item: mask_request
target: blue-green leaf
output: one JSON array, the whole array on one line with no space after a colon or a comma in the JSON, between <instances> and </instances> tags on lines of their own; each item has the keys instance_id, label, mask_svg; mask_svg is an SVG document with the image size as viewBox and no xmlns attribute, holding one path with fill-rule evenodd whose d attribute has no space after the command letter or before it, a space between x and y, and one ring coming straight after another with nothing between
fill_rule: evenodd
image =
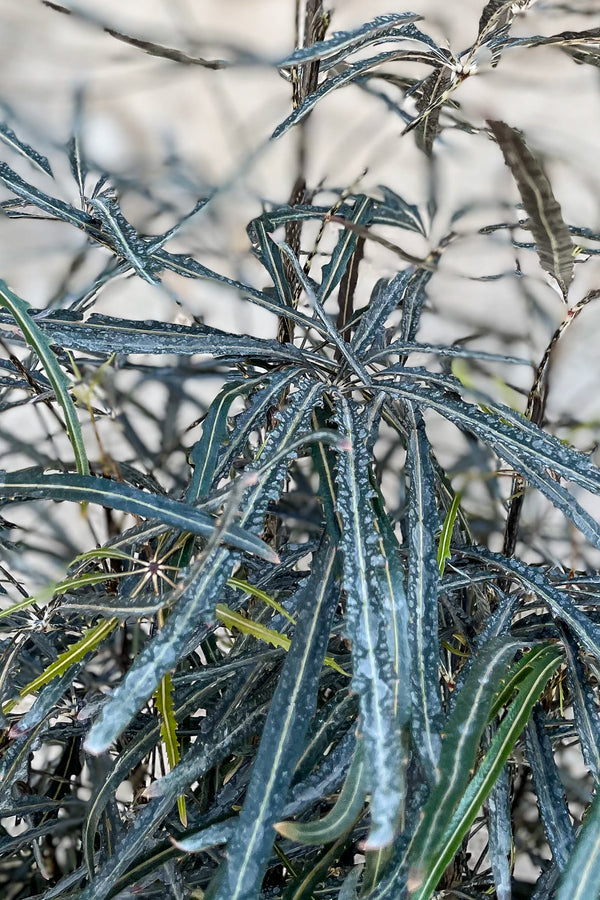
<instances>
[{"instance_id":1,"label":"blue-green leaf","mask_svg":"<svg viewBox=\"0 0 600 900\"><path fill-rule=\"evenodd\" d=\"M321 282L317 294L317 300L322 304L340 282L347 268L350 259L356 248L358 237L356 233L349 229L342 227L335 247L328 263L322 267ZM364 195L358 195L355 200L354 206L351 213L346 217L348 221L354 224L364 226L370 223L372 213L373 201Z\"/></svg>"},{"instance_id":2,"label":"blue-green leaf","mask_svg":"<svg viewBox=\"0 0 600 900\"><path fill-rule=\"evenodd\" d=\"M583 758L591 773L598 780L600 773L600 719L595 701L594 692L586 674L579 649L570 636L566 628L561 629L567 669L567 681L569 688L569 692L574 711L574 723L579 736Z\"/></svg>"},{"instance_id":3,"label":"blue-green leaf","mask_svg":"<svg viewBox=\"0 0 600 900\"><path fill-rule=\"evenodd\" d=\"M402 800L401 771L401 744L396 713L394 681L396 677L388 636L388 598L384 592L383 563L372 501L373 493L370 482L371 456L367 448L368 428L355 403L341 396L336 399L335 418L342 436L347 439L348 450L339 455L336 476L337 509L343 523L341 543L344 554L344 587L347 593L346 623L345 630L352 642L353 664L353 686L359 695L365 751L370 763L371 827L368 839L368 850L390 844L394 836L397 817Z\"/></svg>"},{"instance_id":4,"label":"blue-green leaf","mask_svg":"<svg viewBox=\"0 0 600 900\"><path fill-rule=\"evenodd\" d=\"M417 21L422 18L419 14L407 13L380 15L356 28L346 32L334 32L328 40L317 41L308 47L298 48L276 64L278 68L289 68L316 60L328 59L332 56L343 58L349 53L368 43L389 39L390 29Z\"/></svg>"},{"instance_id":5,"label":"blue-green leaf","mask_svg":"<svg viewBox=\"0 0 600 900\"><path fill-rule=\"evenodd\" d=\"M250 359L265 359L274 362L300 362L304 359L308 360L299 349L289 344L281 345L277 341L244 335L231 334L202 325L186 326L150 320L138 321L93 314L84 323L61 311L35 321L36 326L55 344L76 350L99 353L111 353L117 345L120 353L162 354L175 353L183 355L208 354L217 359L227 360Z\"/></svg>"},{"instance_id":6,"label":"blue-green leaf","mask_svg":"<svg viewBox=\"0 0 600 900\"><path fill-rule=\"evenodd\" d=\"M77 227L86 229L91 223L91 217L87 214L66 203L48 195L26 182L5 163L0 162L0 181L13 193L52 216L67 222Z\"/></svg>"},{"instance_id":7,"label":"blue-green leaf","mask_svg":"<svg viewBox=\"0 0 600 900\"><path fill-rule=\"evenodd\" d=\"M26 158L37 168L46 174L53 177L52 170L48 159L18 137L12 129L4 122L0 120L0 140L17 152Z\"/></svg>"},{"instance_id":8,"label":"blue-green leaf","mask_svg":"<svg viewBox=\"0 0 600 900\"><path fill-rule=\"evenodd\" d=\"M159 269L156 259L150 256L148 245L137 233L133 226L127 221L115 199L100 196L88 200L88 204L93 208L103 227L110 235L112 247L120 256L130 264L138 275L150 284L158 284L156 273Z\"/></svg>"},{"instance_id":9,"label":"blue-green leaf","mask_svg":"<svg viewBox=\"0 0 600 900\"><path fill-rule=\"evenodd\" d=\"M200 439L194 444L189 453L189 459L194 469L186 494L186 501L192 504L209 493L212 484L219 453L227 435L227 419L230 408L235 399L239 396L250 391L262 379L248 380L246 381L230 381L214 399L202 423L202 434Z\"/></svg>"},{"instance_id":10,"label":"blue-green leaf","mask_svg":"<svg viewBox=\"0 0 600 900\"><path fill-rule=\"evenodd\" d=\"M563 219L560 206L554 196L550 182L537 158L528 148L521 132L500 121L488 120L488 124L516 181L523 204L529 217L527 227L532 231L541 266L555 279L566 301L574 269L573 243L568 228Z\"/></svg>"},{"instance_id":11,"label":"blue-green leaf","mask_svg":"<svg viewBox=\"0 0 600 900\"><path fill-rule=\"evenodd\" d=\"M319 676L327 646L333 615L339 596L339 588L335 585L336 563L336 547L323 547L315 557L310 577L302 592L300 611L291 646L270 707L238 826L228 846L227 855L215 894L215 900L253 900L257 897L273 841L272 829L281 814L296 763L300 755L309 721L315 710Z\"/></svg>"},{"instance_id":12,"label":"blue-green leaf","mask_svg":"<svg viewBox=\"0 0 600 900\"><path fill-rule=\"evenodd\" d=\"M216 520L207 514L189 505L164 496L143 491L122 483L92 476L57 473L53 474L39 474L38 469L25 469L14 473L0 472L0 497L6 501L17 502L25 500L40 499L92 503L119 510L130 514L158 520L179 530L209 537L215 532ZM236 525L229 525L220 536L222 540L242 550L257 554L270 561L276 561L279 557L263 541Z\"/></svg>"},{"instance_id":13,"label":"blue-green leaf","mask_svg":"<svg viewBox=\"0 0 600 900\"><path fill-rule=\"evenodd\" d=\"M511 859L513 846L510 801L510 790L507 766L505 765L502 769L490 793L488 800L488 822L489 854L497 900L511 900Z\"/></svg>"},{"instance_id":14,"label":"blue-green leaf","mask_svg":"<svg viewBox=\"0 0 600 900\"><path fill-rule=\"evenodd\" d=\"M308 822L283 821L275 825L276 830L283 836L291 840L308 845L324 844L338 839L353 825L364 804L367 791L365 773L366 763L364 757L364 748L360 740L357 745L354 757L343 786L334 806L323 818Z\"/></svg>"},{"instance_id":15,"label":"blue-green leaf","mask_svg":"<svg viewBox=\"0 0 600 900\"><path fill-rule=\"evenodd\" d=\"M379 338L386 321L391 313L401 304L405 289L411 278L412 270L406 269L396 275L369 305L362 316L351 343L356 353L360 356L370 347L375 339Z\"/></svg>"},{"instance_id":16,"label":"blue-green leaf","mask_svg":"<svg viewBox=\"0 0 600 900\"><path fill-rule=\"evenodd\" d=\"M600 796L597 791L594 799L587 811L583 825L578 835L574 850L571 855L559 885L555 900L596 900L600 894Z\"/></svg>"},{"instance_id":17,"label":"blue-green leaf","mask_svg":"<svg viewBox=\"0 0 600 900\"><path fill-rule=\"evenodd\" d=\"M234 836L237 819L230 819L204 828L197 832L187 834L183 837L173 840L174 845L180 850L190 853L195 853L200 852L210 847L227 843Z\"/></svg>"},{"instance_id":18,"label":"blue-green leaf","mask_svg":"<svg viewBox=\"0 0 600 900\"><path fill-rule=\"evenodd\" d=\"M438 596L439 569L437 561L436 536L439 526L439 518L435 500L434 475L430 455L430 447L421 415L410 404L406 404L406 414L410 429L406 466L410 482L409 495L408 545L409 549L407 592L409 615L408 633L411 650L412 673L411 682L413 701L412 705L413 737L423 767L431 784L437 780L437 768L440 751L441 703L439 681Z\"/></svg>"},{"instance_id":19,"label":"blue-green leaf","mask_svg":"<svg viewBox=\"0 0 600 900\"><path fill-rule=\"evenodd\" d=\"M541 817L552 854L560 870L564 870L571 854L574 843L574 833L565 798L564 790L555 762L552 747L546 728L546 716L539 704L533 711L531 719L526 728L526 753L530 768Z\"/></svg>"},{"instance_id":20,"label":"blue-green leaf","mask_svg":"<svg viewBox=\"0 0 600 900\"><path fill-rule=\"evenodd\" d=\"M86 749L93 754L103 753L118 736L167 672L175 668L180 659L194 648L194 638L198 624L214 616L215 604L229 577L236 555L228 547L209 546L170 600L174 605L166 622L155 637L151 639L105 704L86 741ZM243 476L248 484L239 500L239 528L251 533L261 530L269 502L278 496L288 466L282 451L293 445L298 431L310 417L315 404L319 402L323 389L321 384L307 381L293 394L286 408L280 412L278 423L269 435L262 450ZM266 464L271 456L277 459L277 464L269 468Z\"/></svg>"}]
</instances>

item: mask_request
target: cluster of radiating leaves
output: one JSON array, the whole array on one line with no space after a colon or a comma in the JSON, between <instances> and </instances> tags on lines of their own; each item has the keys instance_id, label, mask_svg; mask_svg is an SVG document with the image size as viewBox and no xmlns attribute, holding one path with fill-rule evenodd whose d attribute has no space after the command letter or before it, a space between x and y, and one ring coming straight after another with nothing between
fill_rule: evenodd
<instances>
[{"instance_id":1,"label":"cluster of radiating leaves","mask_svg":"<svg viewBox=\"0 0 600 900\"><path fill-rule=\"evenodd\" d=\"M66 577L43 592L19 583L18 555L51 552L3 523L7 594L2 612L0 817L26 826L0 831L0 853L17 897L205 896L217 900L312 896L428 899L439 885L510 895L512 837L509 805L513 748L522 742L551 856L536 897L596 897L600 883L599 804L595 800L579 836L572 826L554 755L554 742L574 736L593 779L600 772L600 736L595 679L600 653L596 573L570 575L476 544L460 499L438 461L429 426L433 413L541 493L594 548L600 548L600 527L570 486L600 495L600 472L590 460L522 414L466 386L436 363L447 356L518 365L518 360L460 345L437 346L417 340L429 283L452 234L420 259L374 233L381 224L429 239L424 213L384 186L376 196L350 191L331 203L325 190L296 205L271 206L247 226L251 246L273 285L260 290L164 247L210 197L160 235L141 234L124 216L119 192L101 172L95 185L75 128L68 151L81 206L56 197L49 160L3 123L0 139L43 174L44 189L1 162L0 179L10 196L1 206L8 216L42 215L84 232L89 259L102 247L93 281L42 310L32 308L0 281L0 335L16 349L2 364L0 412L36 400L49 406L71 451L60 456L14 437L12 447L31 463L16 469L7 453L0 479L1 504L31 504L57 537ZM352 83L372 92L382 64L423 63L431 70L422 80L401 82L417 113L397 108L424 153L431 154L446 114L458 128L453 88L475 72L485 50L493 67L510 47L556 44L580 62L596 64L597 32L511 39L512 17L529 4L491 0L482 12L476 42L458 59L416 26L413 12L378 17L351 32L335 33L272 64L285 73L318 63L319 84L272 133L276 139L302 121L330 92ZM164 271L221 284L288 323L298 339L287 342L196 325L131 320L91 312L99 294L113 279L129 273L162 291ZM515 181L540 264L557 284L566 303L575 268L571 234L593 232L567 225L538 155L509 123L490 121L489 130ZM312 220L338 236L319 272L274 235L278 228ZM398 274L373 286L367 305L353 309L365 240L372 238L398 250ZM158 57L216 69L227 65L106 28L111 35ZM379 437L394 434L393 472L407 500L398 510L382 490ZM464 850L483 817L488 827L490 871L483 876ZM101 445L97 421L115 416L125 442L122 458L113 458ZM52 500L69 504L76 531L91 534L85 553L54 517ZM221 385L205 407L191 387L203 375L219 376ZM166 385L169 402L158 412L147 398L155 381ZM103 506L108 527L101 541L93 529L90 506ZM191 448L173 426L179 412L195 435ZM159 432L156 451L137 422L140 413ZM125 810L118 791L124 782L137 792ZM134 388L118 386L121 369L137 378ZM82 436L91 416L98 447ZM238 52L231 64L259 62ZM352 864L356 849L365 853L364 867ZM431 361L425 367L411 364L415 353ZM102 377L109 373L113 384L102 394ZM575 717L564 717L565 692ZM328 311L338 302L337 327Z\"/></svg>"}]
</instances>

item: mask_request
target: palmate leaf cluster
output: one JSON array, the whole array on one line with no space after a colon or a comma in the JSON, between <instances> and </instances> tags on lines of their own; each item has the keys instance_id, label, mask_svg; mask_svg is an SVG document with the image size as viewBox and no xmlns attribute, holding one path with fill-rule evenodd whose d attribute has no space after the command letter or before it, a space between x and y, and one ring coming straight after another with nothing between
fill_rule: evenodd
<instances>
[{"instance_id":1,"label":"palmate leaf cluster","mask_svg":"<svg viewBox=\"0 0 600 900\"><path fill-rule=\"evenodd\" d=\"M29 534L3 518L0 810L0 876L12 898L206 897L221 900L264 898L427 898L454 889L460 897L511 896L513 853L511 806L524 769L529 771L550 856L534 891L535 898L594 898L600 889L599 806L590 790L584 825L568 807L554 751L567 740L578 745L593 785L600 774L598 575L592 564L571 572L518 530L524 493L536 492L557 510L593 561L600 546L600 528L585 498L600 494L600 471L591 458L545 428L545 401L551 356L564 331L597 292L575 298L578 265L596 253L599 234L565 221L535 144L508 122L468 123L453 93L486 60L492 70L515 47L557 46L580 64L598 66L599 30L511 38L513 18L530 4L490 0L482 13L473 47L457 55L435 43L415 13L380 16L351 32L330 33L321 4L308 4L323 26L285 58L269 63L294 85L294 111L272 131L272 142L302 124L328 94L351 84L373 94L386 79L401 95L394 108L429 159L447 127L487 135L513 177L508 222L489 222L482 235L510 232L515 250L534 254L567 309L534 372L524 410L519 412L453 374L448 359L515 365L523 361L458 343L432 344L420 339L423 310L455 231L431 245L432 211L412 205L386 186L377 190L313 188L293 202L267 203L248 226L248 238L268 286L255 288L168 247L183 225L212 201L193 197L191 213L157 236L138 232L120 206L127 189L87 161L76 128L67 150L80 205L60 199L49 159L22 139L15 121L0 127L12 164L0 162L4 214L15 219L42 217L86 234L85 257L98 263L91 282L36 310L0 281L1 410L32 414L39 406L49 410L53 439L39 445L4 431L0 497L6 517L33 507L38 525ZM92 311L104 291L116 278L131 277L173 294L165 273L217 284L273 315L272 337L256 336L202 325L136 320ZM470 449L480 481L509 473L513 491L490 488L498 520L474 523L435 446L440 422ZM176 64L219 67L269 64L230 46L227 58L212 60L109 29L111 36ZM373 240L394 251L396 275L369 285L370 299L355 307L363 254ZM59 562L64 578L44 589L27 578L41 555ZM320 269L305 236L313 225L334 242ZM121 430L119 451L103 446L101 426L113 418ZM414 236L430 247L420 256L399 249ZM421 81L403 74L415 62L427 69ZM472 848L484 828L486 853L478 860ZM512 238L518 227L530 233L531 244ZM158 385L166 390L166 404L151 399ZM56 512L68 508L70 531ZM402 499L388 495L391 476Z\"/></svg>"}]
</instances>

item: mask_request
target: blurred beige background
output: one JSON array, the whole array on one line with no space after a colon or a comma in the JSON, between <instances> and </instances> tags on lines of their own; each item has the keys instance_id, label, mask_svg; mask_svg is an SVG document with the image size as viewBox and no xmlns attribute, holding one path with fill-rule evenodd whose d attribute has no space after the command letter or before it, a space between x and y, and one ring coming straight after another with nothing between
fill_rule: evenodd
<instances>
[{"instance_id":1,"label":"blurred beige background","mask_svg":"<svg viewBox=\"0 0 600 900\"><path fill-rule=\"evenodd\" d=\"M249 256L245 225L264 202L285 202L295 177L296 131L269 145L268 136L290 110L290 87L273 68L245 66L216 71L154 58L74 16L57 13L36 0L0 0L1 99L19 116L13 128L51 158L60 195L75 202L77 194L62 149L70 135L74 89L85 88L85 148L98 167L146 182L157 196L174 204L174 216L149 223L143 200L124 196L124 208L136 226L160 231L189 208L192 191L234 181L186 227L174 248L193 252L205 265L261 283L263 275ZM467 80L455 93L466 119L477 124L492 116L524 129L533 147L547 154L547 165L567 221L600 229L598 152L600 148L599 70L575 64L557 48L507 51L498 68ZM428 199L428 169L410 134L400 139L402 124L381 102L352 86L334 93L319 106L309 122L308 182L343 187L361 177L360 187L371 191L383 182L423 209ZM250 48L268 59L278 59L294 46L294 0L88 0L64 5L95 17L106 26L195 55L228 57L220 43ZM479 329L510 327L517 343L510 352L528 355L532 327L515 284L506 279L484 285L464 277L512 267L515 255L503 243L472 235L451 249L430 289L437 314L430 337L448 340ZM467 224L466 231L499 219L492 211L500 196L517 196L499 154L486 138L447 129L436 145L440 210L433 228L433 242L449 228L449 215L456 207L475 200L486 201L488 209ZM44 305L64 273L66 253L81 245L82 236L64 225L0 220L0 268L13 287L35 305ZM600 417L600 362L588 339L579 346L578 335L600 334L600 305L588 309L565 339L557 357L557 381L585 385L585 418ZM202 313L211 324L234 319L241 330L275 333L272 319L214 284L177 279L171 285L191 313ZM474 39L484 0L413 0L412 10L424 16L423 29L458 54ZM123 313L123 301L131 317L173 318L179 311L161 292L137 279L110 285L99 301L98 311ZM570 14L541 1L515 23L513 34L547 34L595 26L600 17L588 14L590 3L573 3L583 14ZM389 0L331 0L332 30L344 30L391 9ZM558 323L564 310L552 287L547 287L532 254L522 254L523 269L543 281L533 286L551 321ZM397 258L371 244L364 266L372 268L372 280L397 271ZM598 282L599 264L593 259L578 268L572 301ZM550 406L556 416L571 407L573 399L567 386ZM4 158L27 177L38 178L7 149ZM177 180L167 159L175 153L189 182ZM549 334L540 332L536 351L542 351Z\"/></svg>"}]
</instances>

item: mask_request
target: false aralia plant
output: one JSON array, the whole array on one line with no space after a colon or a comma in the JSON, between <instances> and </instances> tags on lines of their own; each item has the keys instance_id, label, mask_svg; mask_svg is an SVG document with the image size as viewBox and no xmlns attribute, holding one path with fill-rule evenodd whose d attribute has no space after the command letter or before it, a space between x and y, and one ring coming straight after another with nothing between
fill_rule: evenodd
<instances>
[{"instance_id":1,"label":"false aralia plant","mask_svg":"<svg viewBox=\"0 0 600 900\"><path fill-rule=\"evenodd\" d=\"M510 55L553 47L582 71L600 64L598 28L526 35L533 2L490 0L482 10L471 47L459 53L437 43L415 12L379 15L351 30L332 31L330 12L317 0L296 3L296 47L276 60L226 41L222 59L152 41L74 5L45 2L46 9L165 65L216 77L247 67L290 82L291 109L246 161L246 168L277 144L298 140L294 190L258 205L247 229L250 277L221 273L193 254L175 250L235 183L210 188L160 234L149 223L174 211L149 184L100 171L82 137L87 95L79 90L67 153L77 202L67 202L49 157L26 141L27 128L8 106L0 131L8 162L0 162L4 223L70 230L84 237L63 284L44 308L33 307L15 285L0 280L1 412L40 417L46 431L38 442L0 423L4 462L0 477L2 521L0 877L11 884L11 898L102 900L130 896L246 900L266 897L357 899L511 896L524 889L518 866L527 855L517 833L527 789L535 794L546 861L529 894L540 900L597 897L600 890L597 783L600 770L598 572L600 530L591 501L600 495L600 472L589 452L548 421L550 370L563 336L599 295L578 273L599 251L600 234L564 216L535 137L499 117L471 121L462 104L461 86L484 73L491 84ZM473 335L443 342L429 338L436 288L460 243L472 237L491 245L499 241L516 262L510 273L477 275L482 295L496 283L536 284L562 306L536 357L528 360ZM317 117L326 124L329 101L348 89L378 104L400 124L389 150L414 143L430 176L430 194L412 203L387 185L309 183L305 163ZM181 311L183 282L235 295L270 318L261 335L219 328L191 314L174 321L108 315L101 303L118 282L134 283ZM505 178L501 220L468 203L453 210L447 229L436 199L440 159L452 135L491 151ZM566 742L578 748L588 774L583 816L561 782L560 753ZM135 227L123 208L132 197L156 206L146 228ZM559 541L527 518L530 499L558 524ZM375 252L386 253L386 277L372 278Z\"/></svg>"}]
</instances>

